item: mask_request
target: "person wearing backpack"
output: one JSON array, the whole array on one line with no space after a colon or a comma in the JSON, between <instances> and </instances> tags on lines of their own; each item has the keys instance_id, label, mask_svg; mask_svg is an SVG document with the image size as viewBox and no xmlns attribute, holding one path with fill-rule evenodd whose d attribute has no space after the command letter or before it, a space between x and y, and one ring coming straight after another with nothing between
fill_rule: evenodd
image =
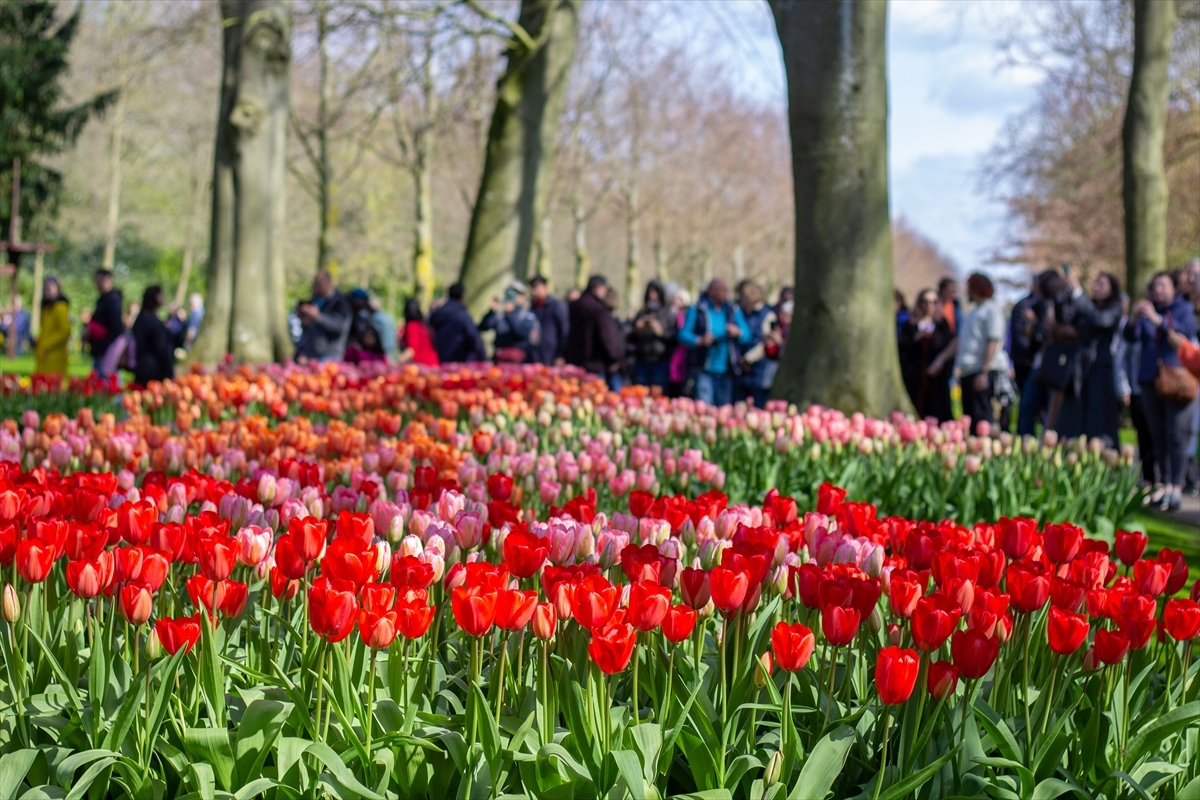
<instances>
[{"instance_id":1,"label":"person wearing backpack","mask_svg":"<svg viewBox=\"0 0 1200 800\"><path fill-rule=\"evenodd\" d=\"M132 327L132 346L134 383L144 387L152 381L163 381L174 378L175 348L182 346L186 333L185 329L173 335L156 313L164 306L164 292L161 286L153 285L146 288L139 313Z\"/></svg>"},{"instance_id":2,"label":"person wearing backpack","mask_svg":"<svg viewBox=\"0 0 1200 800\"><path fill-rule=\"evenodd\" d=\"M689 366L694 382L694 399L717 407L732 403L734 374L741 360L741 350L751 342L751 332L741 309L728 301L728 285L721 279L714 279L696 304L689 309L679 334L679 341L688 347Z\"/></svg>"}]
</instances>

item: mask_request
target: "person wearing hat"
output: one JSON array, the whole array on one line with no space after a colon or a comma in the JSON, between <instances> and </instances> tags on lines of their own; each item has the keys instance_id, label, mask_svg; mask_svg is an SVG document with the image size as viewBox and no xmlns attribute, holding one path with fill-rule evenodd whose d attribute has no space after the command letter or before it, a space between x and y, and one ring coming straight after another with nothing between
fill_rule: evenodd
<instances>
[{"instance_id":1,"label":"person wearing hat","mask_svg":"<svg viewBox=\"0 0 1200 800\"><path fill-rule=\"evenodd\" d=\"M353 314L348 346L357 345L358 349L373 352L382 356L382 360L393 363L397 360L398 342L396 325L391 315L382 309L376 298L372 298L367 289L355 288L346 295Z\"/></svg>"},{"instance_id":2,"label":"person wearing hat","mask_svg":"<svg viewBox=\"0 0 1200 800\"><path fill-rule=\"evenodd\" d=\"M297 349L297 361L303 363L310 361L337 361L343 358L351 326L352 312L347 298L337 290L331 275L326 270L319 270L313 279L311 300L299 303L296 311L302 330Z\"/></svg>"},{"instance_id":3,"label":"person wearing hat","mask_svg":"<svg viewBox=\"0 0 1200 800\"><path fill-rule=\"evenodd\" d=\"M481 331L495 331L494 350L496 363L524 363L530 360L530 352L540 341L540 328L537 318L528 307L526 286L520 280L512 280L505 290L503 300L494 298L490 309L481 321L479 327Z\"/></svg>"}]
</instances>

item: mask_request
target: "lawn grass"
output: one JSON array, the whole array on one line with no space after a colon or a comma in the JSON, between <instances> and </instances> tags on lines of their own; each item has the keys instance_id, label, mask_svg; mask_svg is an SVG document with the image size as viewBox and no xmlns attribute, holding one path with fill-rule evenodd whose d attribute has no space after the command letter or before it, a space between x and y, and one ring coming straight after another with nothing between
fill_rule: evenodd
<instances>
[{"instance_id":1,"label":"lawn grass","mask_svg":"<svg viewBox=\"0 0 1200 800\"><path fill-rule=\"evenodd\" d=\"M32 374L35 366L35 360L33 354L29 354L10 359L0 354L0 374L13 374L23 376ZM92 363L86 356L79 354L71 354L68 367L69 377L86 377L92 370Z\"/></svg>"},{"instance_id":2,"label":"lawn grass","mask_svg":"<svg viewBox=\"0 0 1200 800\"><path fill-rule=\"evenodd\" d=\"M1182 551L1189 565L1190 572L1189 589L1192 581L1200 577L1200 527L1151 512L1137 512L1136 517L1149 537L1149 544L1147 548L1147 555L1154 555L1163 547Z\"/></svg>"}]
</instances>

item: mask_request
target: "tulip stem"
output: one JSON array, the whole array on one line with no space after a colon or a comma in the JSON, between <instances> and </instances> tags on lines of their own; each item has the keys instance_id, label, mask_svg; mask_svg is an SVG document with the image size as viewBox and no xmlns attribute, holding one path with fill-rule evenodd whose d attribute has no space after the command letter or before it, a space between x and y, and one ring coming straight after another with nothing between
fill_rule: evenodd
<instances>
[{"instance_id":1,"label":"tulip stem","mask_svg":"<svg viewBox=\"0 0 1200 800\"><path fill-rule=\"evenodd\" d=\"M1045 706L1045 710L1039 735L1039 740L1044 738L1051 713L1051 708L1055 699L1055 685L1060 659L1059 654L1054 654L1051 659L1051 675L1048 694L1047 696L1048 700Z\"/></svg>"},{"instance_id":2,"label":"tulip stem","mask_svg":"<svg viewBox=\"0 0 1200 800\"><path fill-rule=\"evenodd\" d=\"M507 661L507 647L508 635L504 634L499 637L500 661L498 669L498 677L496 683L496 706L495 715L497 720L499 720L501 713L505 688L505 677Z\"/></svg>"},{"instance_id":3,"label":"tulip stem","mask_svg":"<svg viewBox=\"0 0 1200 800\"><path fill-rule=\"evenodd\" d=\"M1031 689L1029 675L1029 641L1031 637L1032 615L1027 614L1025 618L1025 625L1023 641L1023 659L1022 663L1024 683L1023 691L1025 731L1027 750L1027 757L1031 760L1033 755L1032 732L1030 717L1029 693Z\"/></svg>"},{"instance_id":4,"label":"tulip stem","mask_svg":"<svg viewBox=\"0 0 1200 800\"><path fill-rule=\"evenodd\" d=\"M823 735L828 725L833 698L836 668L836 649L833 659L827 659L829 664L829 678L828 695L823 722L821 728L819 735Z\"/></svg>"},{"instance_id":5,"label":"tulip stem","mask_svg":"<svg viewBox=\"0 0 1200 800\"><path fill-rule=\"evenodd\" d=\"M675 646L669 645L668 669L665 678L665 698L662 713L658 722L664 726L668 725L672 696L674 668L674 662Z\"/></svg>"},{"instance_id":6,"label":"tulip stem","mask_svg":"<svg viewBox=\"0 0 1200 800\"><path fill-rule=\"evenodd\" d=\"M369 783L371 778L371 767L373 720L374 691L377 651L371 647L370 665L368 677L368 688L365 718L364 722L365 730L365 748L367 760L364 764L364 771Z\"/></svg>"},{"instance_id":7,"label":"tulip stem","mask_svg":"<svg viewBox=\"0 0 1200 800\"><path fill-rule=\"evenodd\" d=\"M1182 659L1181 682L1181 688L1180 705L1186 704L1190 680L1189 667L1192 649L1192 640L1189 640L1185 646Z\"/></svg>"},{"instance_id":8,"label":"tulip stem","mask_svg":"<svg viewBox=\"0 0 1200 800\"><path fill-rule=\"evenodd\" d=\"M1121 755L1123 761L1125 756L1128 740L1130 701L1130 689L1132 666L1132 653L1125 660L1125 671L1123 691L1124 713L1122 719Z\"/></svg>"},{"instance_id":9,"label":"tulip stem","mask_svg":"<svg viewBox=\"0 0 1200 800\"><path fill-rule=\"evenodd\" d=\"M785 679L783 691L782 714L780 736L780 752L786 755L788 739L787 738L788 728L791 723L791 706L792 672L785 672Z\"/></svg>"},{"instance_id":10,"label":"tulip stem","mask_svg":"<svg viewBox=\"0 0 1200 800\"><path fill-rule=\"evenodd\" d=\"M638 699L639 655L635 631L634 638L633 663L631 689L631 709L634 726L640 724L640 717Z\"/></svg>"},{"instance_id":11,"label":"tulip stem","mask_svg":"<svg viewBox=\"0 0 1200 800\"><path fill-rule=\"evenodd\" d=\"M885 705L885 709L883 738L881 750L881 763L879 777L876 783L873 800L878 800L883 785L886 781L887 771L888 746L890 735L890 726L891 720L890 715L891 705Z\"/></svg>"},{"instance_id":12,"label":"tulip stem","mask_svg":"<svg viewBox=\"0 0 1200 800\"><path fill-rule=\"evenodd\" d=\"M322 718L322 707L324 687L323 680L328 650L321 654L318 664L317 683L316 717L318 741L325 741L320 733Z\"/></svg>"},{"instance_id":13,"label":"tulip stem","mask_svg":"<svg viewBox=\"0 0 1200 800\"><path fill-rule=\"evenodd\" d=\"M541 660L540 683L539 688L542 695L542 728L543 746L552 743L552 731L549 706L548 654L549 646L549 641L542 642Z\"/></svg>"},{"instance_id":14,"label":"tulip stem","mask_svg":"<svg viewBox=\"0 0 1200 800\"><path fill-rule=\"evenodd\" d=\"M146 662L144 702L145 723L143 733L143 779L148 775L152 753L150 738L150 728L151 722L150 715L151 693L150 689L152 660L148 657Z\"/></svg>"},{"instance_id":15,"label":"tulip stem","mask_svg":"<svg viewBox=\"0 0 1200 800\"><path fill-rule=\"evenodd\" d=\"M727 676L726 650L729 631L729 622L727 617L722 624L722 632L719 653L721 685L721 727L722 743L726 741L726 730L730 691ZM720 784L724 784L725 749L722 744L718 761L718 777Z\"/></svg>"}]
</instances>

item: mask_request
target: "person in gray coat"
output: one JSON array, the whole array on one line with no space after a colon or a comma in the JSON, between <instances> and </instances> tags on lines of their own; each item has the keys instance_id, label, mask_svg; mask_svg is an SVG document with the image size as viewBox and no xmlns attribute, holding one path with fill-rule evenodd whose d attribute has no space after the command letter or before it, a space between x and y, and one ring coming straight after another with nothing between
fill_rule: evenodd
<instances>
[{"instance_id":1,"label":"person in gray coat","mask_svg":"<svg viewBox=\"0 0 1200 800\"><path fill-rule=\"evenodd\" d=\"M310 361L323 362L342 360L344 354L352 318L350 305L345 296L340 293L335 286L331 274L321 269L314 277L312 285L312 298L299 304L296 311L302 330L297 349L297 361L303 363Z\"/></svg>"}]
</instances>

